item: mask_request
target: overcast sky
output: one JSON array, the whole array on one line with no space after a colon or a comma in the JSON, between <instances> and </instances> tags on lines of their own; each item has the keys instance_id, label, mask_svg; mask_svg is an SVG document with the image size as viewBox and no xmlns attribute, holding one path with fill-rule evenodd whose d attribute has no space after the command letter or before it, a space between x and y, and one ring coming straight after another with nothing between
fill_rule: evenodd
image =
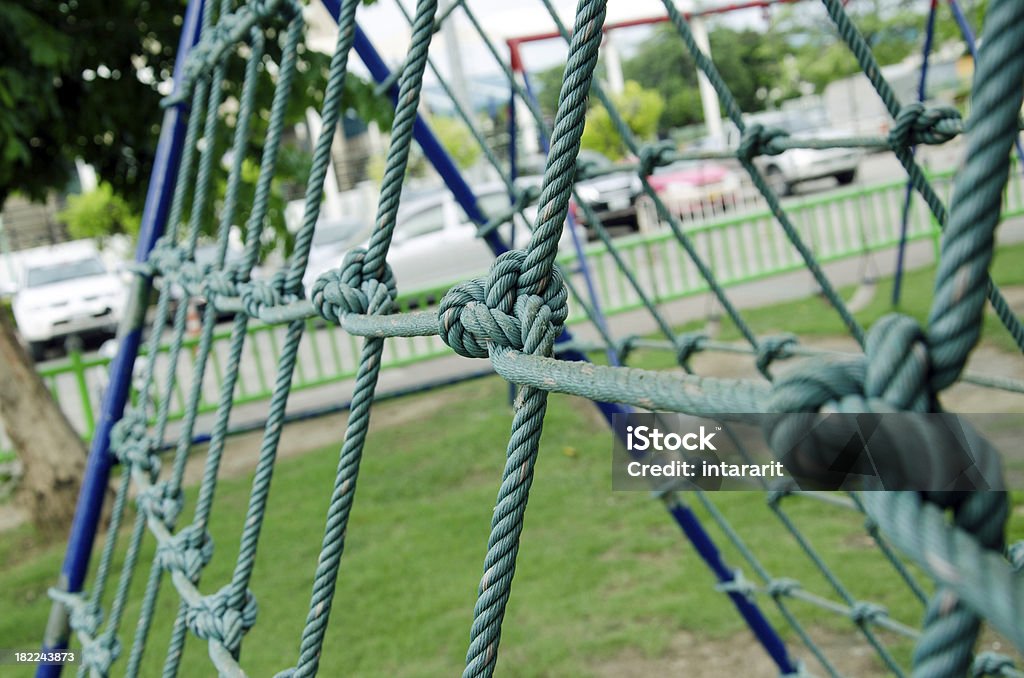
<instances>
[{"instance_id":1,"label":"overcast sky","mask_svg":"<svg viewBox=\"0 0 1024 678\"><path fill-rule=\"evenodd\" d=\"M467 0L468 4L497 47L503 59L508 61L508 50L504 39L556 30L554 24L540 0ZM401 1L411 16L414 12L415 0L377 0L372 6L360 6L357 12L357 19L386 61L394 66L405 58L409 38L408 24L395 3ZM456 9L449 20L453 19L464 71L467 76L496 73L499 68L461 9ZM661 0L610 0L606 21L610 23L639 18L664 16L665 10ZM559 39L530 44L522 49L528 71L535 72L565 60L566 44ZM646 35L647 28L630 28L615 32L616 43L625 54ZM729 23L735 25L763 25L761 10L746 10L729 16ZM442 71L447 72L447 56L444 46L444 35L439 33L433 37L431 56ZM552 0L566 26L571 26L576 6L576 0ZM333 49L334 35L324 35L319 39ZM704 7L726 4L724 0L699 3ZM328 18L315 21L319 25L334 23ZM677 2L680 9L687 9L685 2ZM441 0L441 7L446 6L446 0Z\"/></svg>"}]
</instances>

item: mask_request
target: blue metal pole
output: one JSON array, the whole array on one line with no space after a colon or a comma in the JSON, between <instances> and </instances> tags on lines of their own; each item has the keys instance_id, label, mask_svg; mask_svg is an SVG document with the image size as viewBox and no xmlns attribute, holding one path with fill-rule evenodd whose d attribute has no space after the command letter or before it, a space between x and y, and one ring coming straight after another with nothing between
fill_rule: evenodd
<instances>
[{"instance_id":1,"label":"blue metal pole","mask_svg":"<svg viewBox=\"0 0 1024 678\"><path fill-rule=\"evenodd\" d=\"M414 135L421 147L469 217L479 224L487 223L476 203L475 197L450 158L422 119L417 117ZM735 581L735 575L724 563L710 536L692 511L677 501L668 507L672 516L721 583L727 584ZM729 594L747 623L784 675L795 674L798 668L787 654L784 643L762 614L756 604L740 594ZM390 72L363 31L357 25L354 48L377 82L389 81ZM631 408L619 404L594 402L615 432L625 427L615 427L613 417L631 413ZM493 230L486 239L496 255L508 249ZM577 350L559 352L560 359L588 362L588 358ZM336 21L340 11L340 0L322 0ZM564 329L559 341L571 341L571 335ZM393 85L391 95L397 95L397 89Z\"/></svg>"},{"instance_id":2,"label":"blue metal pole","mask_svg":"<svg viewBox=\"0 0 1024 678\"><path fill-rule=\"evenodd\" d=\"M784 643L764 616L755 602L740 591L728 591L729 597L754 634L779 668L783 676L799 674L797 665L789 655ZM721 583L726 584L735 582L735 574L724 562L717 548L693 511L676 498L667 502L667 509Z\"/></svg>"},{"instance_id":3,"label":"blue metal pole","mask_svg":"<svg viewBox=\"0 0 1024 678\"><path fill-rule=\"evenodd\" d=\"M913 189L912 182L908 179L906 186L901 218L901 225L893 290L892 295L892 306L898 306L900 299L909 216ZM923 102L926 94L926 79L933 39L938 0L931 0L923 50L922 64L918 87L918 102ZM910 151L912 156L916 153L916 147L912 147Z\"/></svg>"},{"instance_id":4,"label":"blue metal pole","mask_svg":"<svg viewBox=\"0 0 1024 678\"><path fill-rule=\"evenodd\" d=\"M101 413L91 444L65 557L57 588L71 592L81 592L101 515L113 459L109 449L110 432L115 422L120 419L129 394L133 367L140 343L152 281L144 275L136 275L125 314L119 329L119 350L110 367L110 379L104 394ZM146 198L135 259L139 264L146 260L157 239L163 234L173 194L185 136L186 104L178 104L165 111ZM173 75L175 83L181 83L185 60L198 39L202 23L203 0L189 0L184 19ZM43 640L43 652L67 649L69 637L67 613L62 604L54 603ZM62 665L40 665L36 673L37 678L55 678L61 674Z\"/></svg>"}]
</instances>

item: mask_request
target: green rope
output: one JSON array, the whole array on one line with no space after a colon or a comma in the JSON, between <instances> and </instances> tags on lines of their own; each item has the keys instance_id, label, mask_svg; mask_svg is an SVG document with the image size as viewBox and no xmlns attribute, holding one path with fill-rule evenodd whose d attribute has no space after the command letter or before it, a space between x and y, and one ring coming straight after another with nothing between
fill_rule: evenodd
<instances>
[{"instance_id":1,"label":"green rope","mask_svg":"<svg viewBox=\"0 0 1024 678\"><path fill-rule=\"evenodd\" d=\"M379 201L376 223L368 249L350 252L334 282L345 306L338 314L352 313L389 314L394 310L395 286L391 272L385 261L393 233L412 137L437 7L437 0L418 0L407 62L400 75L398 100ZM288 672L295 676L310 676L316 673L331 609L348 520L354 498L358 473L370 417L370 410L380 369L383 338L367 338L364 343L353 397L329 507L321 552L314 578L310 607L300 644L300 654L296 669ZM339 18L339 30L344 33L354 31L354 8ZM322 277L314 291L315 298L325 282Z\"/></svg>"},{"instance_id":2,"label":"green rope","mask_svg":"<svg viewBox=\"0 0 1024 678\"><path fill-rule=\"evenodd\" d=\"M138 675L165 570L180 599L162 674L176 676L188 633L207 641L214 666L222 675L242 675L239 659L244 634L256 623L257 603L250 585L290 390L306 322L315 314L364 339L350 415L336 473L296 666L281 676L313 676L319 667L386 337L437 336L462 356L488 358L497 372L520 388L476 601L464 676L489 676L495 668L549 392L570 393L601 401L744 421L747 413L814 413L826 406L841 412L939 411L939 393L958 380L1020 392L1024 387L1015 380L964 373L967 358L979 339L986 293L1011 335L1024 346L1024 329L988 276L1022 95L1024 8L1011 0L991 2L973 93L973 115L965 125L951 109L899 104L864 41L837 0L824 0L827 10L896 122L886 138L801 139L755 125L745 126L733 96L672 2L665 3L669 18L744 137L736 156L864 353L840 355L800 346L794 335L755 336L679 223L647 181L653 169L687 157L723 157L715 153L682 154L662 143L641 145L594 77L605 12L604 0L580 0L571 37L549 1L542 1L570 46L534 230L528 248L499 256L486 277L458 284L445 294L437 310L396 313L396 281L387 263L425 70L431 36L460 7L546 134L546 124L464 2L453 2L438 14L436 0L419 0L412 23L410 52L396 76L399 94L374 230L367 251L352 250L338 268L321 275L305 300L301 288L317 219L355 31L356 2L344 2L321 115L325 126L316 144L296 246L287 267L268 280L253 281L303 27L297 4L280 0L246 2L234 11L222 0L218 17L207 11L199 44L185 65L185 81L167 103L190 99L193 105L166 234L139 273L162 280L139 397L112 432L110 449L122 463L109 531L89 594L52 591L82 642L81 673L109 674L120 654L119 631L147 530L157 542L127 663L127 675ZM700 503L759 580L747 580L741 571L717 589L725 593L768 596L828 675L841 674L787 604L794 599L849 618L893 674L904 674L879 629L916 639L914 676L1020 675L1005 656L972 654L982 616L1020 648L1024 591L1015 570L1024 548L1004 549L1004 529L1009 510L1006 493L866 493L845 498L765 485L769 507L836 596L817 595L793 580L772 576L705 492L696 493ZM618 132L638 161L635 165L645 193L749 345L719 343L698 332L677 335L587 202L576 200L665 340L612 336L597 323L602 342L624 358L634 349L672 350L684 373L583 365L554 360L554 341L567 317L569 293L595 316L554 262L575 178L601 174L576 162L590 91L605 105ZM890 148L945 230L927 331L902 315L882 318L864 335L752 161L793 148ZM214 553L208 529L248 328L251 319L287 325L231 582L211 595L199 591L200 575ZM921 632L891 617L883 607L853 595L782 506L786 496L810 497L867 514L866 530L899 577L926 606ZM241 265L225 269L228 238L237 203L266 31L283 19L288 22ZM243 39L249 44L225 200L219 212L214 270L196 265L193 255L208 202L228 59ZM174 527L183 507L182 481L202 395L218 310L236 312L194 519L175 533ZM942 144L966 130L968 161L957 175L949 214L907 149L918 143ZM690 373L689 358L708 349L747 353L768 381L701 378ZM510 192L511 205L478 225L482 234L522 214L536 194L518 191L468 113L457 101L456 111ZM189 297L208 299L186 392L176 381ZM102 610L131 485L137 488L137 511L109 612ZM157 444L164 439L174 393L181 393L185 410L169 475L161 480ZM939 584L930 598L896 551L904 553ZM979 460L986 477L998 476L998 455L978 437ZM797 417L767 431L772 446L785 449ZM796 356L809 358L777 378L770 373L772 362ZM155 379L161 339L170 329L165 379ZM656 493L672 509L683 501L671 487ZM185 235L179 234L189 193L193 201ZM171 314L172 288L182 290L184 299ZM821 440L822 456L833 442Z\"/></svg>"}]
</instances>

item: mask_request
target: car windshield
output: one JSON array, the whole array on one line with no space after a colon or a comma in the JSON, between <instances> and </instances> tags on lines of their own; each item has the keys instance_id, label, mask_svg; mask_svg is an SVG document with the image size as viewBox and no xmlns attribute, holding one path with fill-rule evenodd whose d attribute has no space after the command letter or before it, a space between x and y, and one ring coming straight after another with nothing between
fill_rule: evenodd
<instances>
[{"instance_id":1,"label":"car windshield","mask_svg":"<svg viewBox=\"0 0 1024 678\"><path fill-rule=\"evenodd\" d=\"M610 159L601 153L584 149L578 153L577 161L577 165L584 163L592 163L598 169L607 169L613 165Z\"/></svg>"},{"instance_id":2,"label":"car windshield","mask_svg":"<svg viewBox=\"0 0 1024 678\"><path fill-rule=\"evenodd\" d=\"M317 226L314 232L312 243L313 247L319 247L331 245L343 242L353 236L361 229L361 225L356 222L333 222L331 223L324 223Z\"/></svg>"},{"instance_id":3,"label":"car windshield","mask_svg":"<svg viewBox=\"0 0 1024 678\"><path fill-rule=\"evenodd\" d=\"M444 207L442 203L437 204L431 204L426 207L420 208L415 207L398 216L396 231L402 238L408 239L444 230Z\"/></svg>"},{"instance_id":4,"label":"car windshield","mask_svg":"<svg viewBox=\"0 0 1024 678\"><path fill-rule=\"evenodd\" d=\"M821 112L807 111L797 115L790 115L783 118L779 123L779 127L791 134L796 134L814 132L828 126L823 113Z\"/></svg>"},{"instance_id":5,"label":"car windshield","mask_svg":"<svg viewBox=\"0 0 1024 678\"><path fill-rule=\"evenodd\" d=\"M215 265L217 257L218 245L213 244L209 245L202 245L196 248L194 255L194 259L196 263L202 266L210 265L211 266ZM242 258L240 252L229 247L225 253L225 265L230 264Z\"/></svg>"},{"instance_id":6,"label":"car windshield","mask_svg":"<svg viewBox=\"0 0 1024 678\"><path fill-rule=\"evenodd\" d=\"M26 277L26 287L37 287L102 274L107 271L99 258L87 258L68 262L68 261L29 268Z\"/></svg>"}]
</instances>

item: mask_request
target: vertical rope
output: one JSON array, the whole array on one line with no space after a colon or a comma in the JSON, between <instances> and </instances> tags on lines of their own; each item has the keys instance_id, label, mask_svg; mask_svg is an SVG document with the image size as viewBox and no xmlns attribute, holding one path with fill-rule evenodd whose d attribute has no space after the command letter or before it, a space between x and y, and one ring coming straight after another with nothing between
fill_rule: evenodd
<instances>
[{"instance_id":1,"label":"vertical rope","mask_svg":"<svg viewBox=\"0 0 1024 678\"><path fill-rule=\"evenodd\" d=\"M319 557L315 574L309 612L300 642L299 657L293 676L312 676L316 673L332 605L344 544L348 520L354 499L358 474L370 418L370 412L380 368L383 339L367 338L364 343L344 441L340 454ZM437 0L418 0L408 56L400 77L398 101L380 196L375 228L365 255L346 259L350 286L365 291L368 297L363 313L386 314L393 310L394 282L390 284L390 294L384 287L373 284L391 279L386 259L393 232L412 139L413 127L416 117L437 7ZM354 24L352 13L343 16L344 22ZM339 18L339 29L354 32L354 26L342 26Z\"/></svg>"},{"instance_id":2,"label":"vertical rope","mask_svg":"<svg viewBox=\"0 0 1024 678\"><path fill-rule=\"evenodd\" d=\"M596 65L606 11L606 0L581 0L577 8L576 21L558 104L550 152L546 164L537 225L518 271L515 312L523 321L523 351L549 356L553 344L529 332L525 305L556 292L551 287L558 278L554 266L557 245L566 216L585 119L587 98ZM496 664L502 624L511 586L547 402L547 392L524 386L517 396L505 467L495 506L467 653L463 677L492 675ZM487 302L493 307L499 294L500 258L492 271ZM543 326L544 320L534 317L533 327ZM553 310L547 303L542 307L548 314L547 323Z\"/></svg>"}]
</instances>

